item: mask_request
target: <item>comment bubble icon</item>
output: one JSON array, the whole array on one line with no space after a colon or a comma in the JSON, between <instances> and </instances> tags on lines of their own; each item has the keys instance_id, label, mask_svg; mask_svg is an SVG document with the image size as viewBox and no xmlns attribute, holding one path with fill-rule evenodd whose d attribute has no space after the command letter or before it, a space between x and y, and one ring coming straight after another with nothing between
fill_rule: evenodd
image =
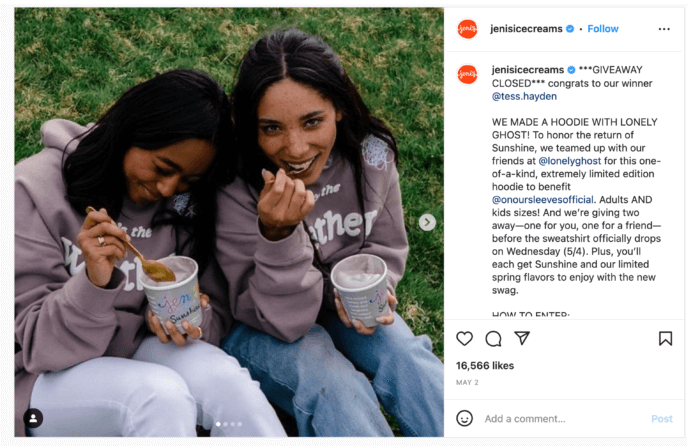
<instances>
[{"instance_id":1,"label":"comment bubble icon","mask_svg":"<svg viewBox=\"0 0 700 446\"><path fill-rule=\"evenodd\" d=\"M486 344L492 347L501 347L501 336L499 332L495 331L490 331L486 336Z\"/></svg>"}]
</instances>

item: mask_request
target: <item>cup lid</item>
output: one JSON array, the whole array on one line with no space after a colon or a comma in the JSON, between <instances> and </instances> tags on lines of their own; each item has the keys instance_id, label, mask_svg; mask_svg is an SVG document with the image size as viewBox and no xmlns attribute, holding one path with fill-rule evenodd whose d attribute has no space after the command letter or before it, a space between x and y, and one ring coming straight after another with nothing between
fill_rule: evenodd
<instances>
[{"instance_id":1,"label":"cup lid","mask_svg":"<svg viewBox=\"0 0 700 446\"><path fill-rule=\"evenodd\" d=\"M384 280L387 273L387 268L386 264L380 257L370 254L358 254L346 258L336 264L331 272L331 282L340 291L352 292L372 287Z\"/></svg>"},{"instance_id":2,"label":"cup lid","mask_svg":"<svg viewBox=\"0 0 700 446\"><path fill-rule=\"evenodd\" d=\"M159 282L151 280L143 271L141 267L137 268L137 279L145 289L162 291L177 288L183 284L192 280L198 274L198 265L196 261L186 256L169 256L158 260L173 270L176 276L176 282Z\"/></svg>"}]
</instances>

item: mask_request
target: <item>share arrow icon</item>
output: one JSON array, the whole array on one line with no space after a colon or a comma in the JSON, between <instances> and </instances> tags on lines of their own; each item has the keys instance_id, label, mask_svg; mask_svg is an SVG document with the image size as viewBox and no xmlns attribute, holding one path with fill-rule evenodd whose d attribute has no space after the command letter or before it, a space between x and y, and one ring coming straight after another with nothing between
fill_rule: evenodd
<instances>
[{"instance_id":1,"label":"share arrow icon","mask_svg":"<svg viewBox=\"0 0 700 446\"><path fill-rule=\"evenodd\" d=\"M515 331L517 332L514 332L519 338L521 346L522 344L523 346L530 333L529 331Z\"/></svg>"}]
</instances>

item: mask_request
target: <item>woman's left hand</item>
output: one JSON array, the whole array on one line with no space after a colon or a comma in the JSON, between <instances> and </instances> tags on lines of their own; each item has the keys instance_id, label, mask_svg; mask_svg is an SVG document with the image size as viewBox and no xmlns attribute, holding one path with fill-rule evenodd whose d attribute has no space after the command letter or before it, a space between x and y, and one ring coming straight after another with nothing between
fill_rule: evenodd
<instances>
[{"instance_id":1,"label":"woman's left hand","mask_svg":"<svg viewBox=\"0 0 700 446\"><path fill-rule=\"evenodd\" d=\"M183 321L182 325L186 332L184 335L180 333L176 326L171 321L167 321L164 323L169 333L166 333L158 319L149 308L148 313L148 321L149 329L157 336L161 343L168 344L171 340L180 346L185 345L187 336L193 339L200 339L203 334L201 327L197 327L190 324L186 321ZM208 305L210 299L208 295L204 293L200 293L200 301L201 309L204 310Z\"/></svg>"},{"instance_id":2,"label":"woman's left hand","mask_svg":"<svg viewBox=\"0 0 700 446\"><path fill-rule=\"evenodd\" d=\"M334 295L336 307L339 317L345 326L349 328L353 326L359 334L366 335L372 335L378 326L370 327L366 327L359 318L352 321L351 322L345 310L338 292L334 288ZM396 297L391 292L387 290L388 301L389 305L389 314L383 316L379 316L375 319L379 324L386 325L391 325L394 321L393 312L398 302Z\"/></svg>"}]
</instances>

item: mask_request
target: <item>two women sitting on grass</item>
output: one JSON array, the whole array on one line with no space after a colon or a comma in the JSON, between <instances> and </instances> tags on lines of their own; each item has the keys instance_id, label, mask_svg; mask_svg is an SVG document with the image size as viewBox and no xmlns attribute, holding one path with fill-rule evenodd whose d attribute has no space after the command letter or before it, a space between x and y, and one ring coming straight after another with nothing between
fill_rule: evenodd
<instances>
[{"instance_id":1,"label":"two women sitting on grass","mask_svg":"<svg viewBox=\"0 0 700 446\"><path fill-rule=\"evenodd\" d=\"M395 309L397 285L403 274L408 250L397 171L398 151L391 130L370 112L332 50L323 41L294 28L267 34L254 44L243 59L230 105L217 83L202 73L184 70L166 73L131 89L93 126L83 127L66 120L49 121L41 129L46 150L17 164L15 171L15 338L20 349L15 358L15 435L62 436L193 436L197 424L217 435L286 435L266 398L295 417L300 436L392 436L392 432L379 406L394 416L405 436L443 436L443 364L434 356L428 336L415 336ZM141 252L154 260L174 254L188 255L199 263L203 320L200 327L184 324L184 336L170 322L163 327L151 313L134 271L140 264L125 250L128 236ZM386 262L389 312L370 327L350 318L329 279L330 270L338 261L357 253L374 254ZM42 427L26 430L21 418L28 408L42 410ZM84 214L88 205L101 210Z\"/></svg>"}]
</instances>

